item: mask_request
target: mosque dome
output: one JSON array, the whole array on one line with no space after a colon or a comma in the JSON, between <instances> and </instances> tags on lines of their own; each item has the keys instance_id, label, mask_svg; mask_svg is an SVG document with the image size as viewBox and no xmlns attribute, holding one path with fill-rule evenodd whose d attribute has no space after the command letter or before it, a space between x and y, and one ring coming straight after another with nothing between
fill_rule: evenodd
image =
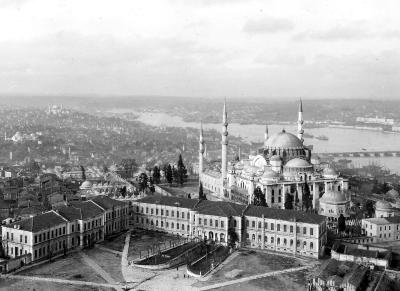
<instances>
[{"instance_id":1,"label":"mosque dome","mask_svg":"<svg viewBox=\"0 0 400 291\"><path fill-rule=\"evenodd\" d=\"M336 171L332 168L330 167L328 167L323 170L323 175L326 176L336 176L338 175Z\"/></svg>"},{"instance_id":2,"label":"mosque dome","mask_svg":"<svg viewBox=\"0 0 400 291\"><path fill-rule=\"evenodd\" d=\"M395 199L399 199L400 197L400 196L399 192L393 189L390 190L385 194L391 198Z\"/></svg>"},{"instance_id":3,"label":"mosque dome","mask_svg":"<svg viewBox=\"0 0 400 291\"><path fill-rule=\"evenodd\" d=\"M344 193L339 191L331 190L327 190L321 198L320 201L320 203L331 204L342 204L348 202Z\"/></svg>"},{"instance_id":4,"label":"mosque dome","mask_svg":"<svg viewBox=\"0 0 400 291\"><path fill-rule=\"evenodd\" d=\"M300 139L299 139L294 135L285 131L286 130L282 130L282 132L277 133L269 137L265 143L265 146L271 148L281 148L285 149L294 148L300 149L298 148L303 148L303 145Z\"/></svg>"},{"instance_id":5,"label":"mosque dome","mask_svg":"<svg viewBox=\"0 0 400 291\"><path fill-rule=\"evenodd\" d=\"M261 178L264 179L275 179L279 177L279 174L274 171L270 168L266 168Z\"/></svg>"},{"instance_id":6,"label":"mosque dome","mask_svg":"<svg viewBox=\"0 0 400 291\"><path fill-rule=\"evenodd\" d=\"M274 155L272 156L271 156L269 160L272 161L279 161L280 163L281 159L278 155Z\"/></svg>"},{"instance_id":7,"label":"mosque dome","mask_svg":"<svg viewBox=\"0 0 400 291\"><path fill-rule=\"evenodd\" d=\"M92 187L92 183L89 181L85 181L81 184L80 189L84 190L85 189L91 189Z\"/></svg>"},{"instance_id":8,"label":"mosque dome","mask_svg":"<svg viewBox=\"0 0 400 291\"><path fill-rule=\"evenodd\" d=\"M303 159L299 158L295 158L290 160L285 164L285 167L290 168L308 168L313 166L307 161Z\"/></svg>"},{"instance_id":9,"label":"mosque dome","mask_svg":"<svg viewBox=\"0 0 400 291\"><path fill-rule=\"evenodd\" d=\"M390 210L392 208L390 203L386 201L382 200L380 200L376 202L375 207L376 210Z\"/></svg>"}]
</instances>

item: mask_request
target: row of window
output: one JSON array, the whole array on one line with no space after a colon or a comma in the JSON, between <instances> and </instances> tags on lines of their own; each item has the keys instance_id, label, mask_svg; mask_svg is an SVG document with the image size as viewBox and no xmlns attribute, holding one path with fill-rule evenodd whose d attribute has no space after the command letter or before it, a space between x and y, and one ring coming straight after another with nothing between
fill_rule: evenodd
<instances>
[{"instance_id":1,"label":"row of window","mask_svg":"<svg viewBox=\"0 0 400 291\"><path fill-rule=\"evenodd\" d=\"M294 240L292 239L289 240L285 238L282 240L278 237L276 240L276 244L279 245L288 246L292 247L294 243ZM275 240L275 237L273 236L272 235L268 241L268 236L265 236L264 238L264 242L267 243L274 244ZM304 240L302 245L304 250L307 246L307 242L305 241ZM256 242L256 235L254 234L252 234L252 241ZM311 249L312 250L314 246L312 241L309 244L309 249ZM300 240L297 240L297 247L301 247L301 243ZM260 244L261 240L261 235L258 235L258 241ZM249 233L247 233L246 238L249 239L250 239Z\"/></svg>"},{"instance_id":2,"label":"row of window","mask_svg":"<svg viewBox=\"0 0 400 291\"><path fill-rule=\"evenodd\" d=\"M283 227L282 231L284 232L288 232L292 233L294 232L294 228L293 225L290 225L288 229L288 225L284 224L283 223ZM275 230L275 224L273 223L265 223L264 227L273 231ZM314 233L314 228L310 227L308 233L311 237ZM252 220L254 221L251 221L251 228L256 228L256 221ZM307 227L303 227L302 230L303 235L307 235ZM276 229L277 231L281 231L281 224L276 224ZM301 230L299 226L296 226L296 231L297 233L301 233ZM250 221L248 220L246 220L246 227L249 228L250 228ZM258 229L261 229L262 227L262 223L260 220L258 223ZM268 227L269 224L269 228Z\"/></svg>"},{"instance_id":3,"label":"row of window","mask_svg":"<svg viewBox=\"0 0 400 291\"><path fill-rule=\"evenodd\" d=\"M164 209L160 209L156 208L157 209L151 208L150 209L150 214L153 215L159 215L164 216ZM176 216L177 218L181 217L183 220L185 217L185 213L177 210L176 212ZM175 217L175 211L173 210L171 210L171 217ZM149 214L149 207L146 207L145 209L145 213L148 214ZM165 210L165 216L169 216L169 210ZM140 213L144 213L144 208L142 207L141 206ZM187 213L186 216L188 220L190 216L189 212L187 212ZM139 206L136 207L136 212L139 213Z\"/></svg>"},{"instance_id":4,"label":"row of window","mask_svg":"<svg viewBox=\"0 0 400 291\"><path fill-rule=\"evenodd\" d=\"M11 232L11 235L7 230L6 236L8 241L9 240L10 240L11 237L11 241L14 241L14 233ZM27 243L27 236L20 235L19 242L22 243L23 243L24 240L24 243Z\"/></svg>"},{"instance_id":5,"label":"row of window","mask_svg":"<svg viewBox=\"0 0 400 291\"><path fill-rule=\"evenodd\" d=\"M50 250L50 246L48 245L46 246L44 246L38 249L35 249L34 254L33 260L35 260L45 256L49 254ZM56 242L52 247L52 252L57 252L63 250L67 247L66 242L66 240L62 240L64 241L58 241L58 243Z\"/></svg>"},{"instance_id":6,"label":"row of window","mask_svg":"<svg viewBox=\"0 0 400 291\"><path fill-rule=\"evenodd\" d=\"M157 226L163 227L168 228L175 229L175 225L177 230L181 230L185 231L185 224L181 223L183 224L175 223L171 222L171 224L167 222L166 220L165 225L163 220L161 220L159 224L158 219L156 219L155 223L153 219L149 220L147 217L145 221L143 217L141 218L141 222L143 225L146 221L146 224L151 224L149 225L154 226L159 227ZM136 222L139 223L139 218L140 217L136 216ZM186 231L189 231L189 225L186 226Z\"/></svg>"},{"instance_id":7,"label":"row of window","mask_svg":"<svg viewBox=\"0 0 400 291\"><path fill-rule=\"evenodd\" d=\"M224 228L224 221L215 220L209 219L209 220L205 218L202 221L202 218L198 218L198 225L202 225L202 222L204 226L208 226L213 227L213 226L217 228L220 227L220 228ZM236 227L236 220L234 220L234 227Z\"/></svg>"},{"instance_id":8,"label":"row of window","mask_svg":"<svg viewBox=\"0 0 400 291\"><path fill-rule=\"evenodd\" d=\"M62 235L65 235L66 233L66 227L64 226L62 227L61 227L51 230L51 237L50 235L50 231L45 232L34 236L34 244L40 243L50 239L50 238L52 239Z\"/></svg>"}]
</instances>

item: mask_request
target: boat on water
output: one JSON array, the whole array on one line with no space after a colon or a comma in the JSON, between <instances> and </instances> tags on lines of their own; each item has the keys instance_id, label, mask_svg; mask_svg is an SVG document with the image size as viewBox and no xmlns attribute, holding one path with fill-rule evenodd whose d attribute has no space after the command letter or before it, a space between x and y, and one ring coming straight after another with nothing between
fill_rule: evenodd
<instances>
[{"instance_id":1,"label":"boat on water","mask_svg":"<svg viewBox=\"0 0 400 291\"><path fill-rule=\"evenodd\" d=\"M321 140L326 140L324 141L328 140L328 137L323 135L322 135L315 137L316 139Z\"/></svg>"},{"instance_id":2,"label":"boat on water","mask_svg":"<svg viewBox=\"0 0 400 291\"><path fill-rule=\"evenodd\" d=\"M314 138L314 136L313 135L308 133L304 133L303 136L305 138Z\"/></svg>"}]
</instances>

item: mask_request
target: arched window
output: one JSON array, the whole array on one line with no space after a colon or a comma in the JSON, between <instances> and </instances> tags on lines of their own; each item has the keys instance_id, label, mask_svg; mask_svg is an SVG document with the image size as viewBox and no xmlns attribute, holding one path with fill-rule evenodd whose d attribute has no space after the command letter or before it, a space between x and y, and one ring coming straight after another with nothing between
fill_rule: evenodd
<instances>
[{"instance_id":1,"label":"arched window","mask_svg":"<svg viewBox=\"0 0 400 291\"><path fill-rule=\"evenodd\" d=\"M280 242L280 238L277 238L277 243L279 246Z\"/></svg>"},{"instance_id":2,"label":"arched window","mask_svg":"<svg viewBox=\"0 0 400 291\"><path fill-rule=\"evenodd\" d=\"M307 242L305 240L303 243L303 249L305 249L307 244Z\"/></svg>"},{"instance_id":3,"label":"arched window","mask_svg":"<svg viewBox=\"0 0 400 291\"><path fill-rule=\"evenodd\" d=\"M252 240L255 241L255 234L252 235Z\"/></svg>"},{"instance_id":4,"label":"arched window","mask_svg":"<svg viewBox=\"0 0 400 291\"><path fill-rule=\"evenodd\" d=\"M313 250L313 243L311 241L310 245L310 249Z\"/></svg>"},{"instance_id":5,"label":"arched window","mask_svg":"<svg viewBox=\"0 0 400 291\"><path fill-rule=\"evenodd\" d=\"M293 240L291 238L290 242L290 246L293 246Z\"/></svg>"},{"instance_id":6,"label":"arched window","mask_svg":"<svg viewBox=\"0 0 400 291\"><path fill-rule=\"evenodd\" d=\"M287 244L287 239L285 237L284 242L285 247Z\"/></svg>"},{"instance_id":7,"label":"arched window","mask_svg":"<svg viewBox=\"0 0 400 291\"><path fill-rule=\"evenodd\" d=\"M270 237L272 238L270 240L272 245L274 242L274 237Z\"/></svg>"}]
</instances>

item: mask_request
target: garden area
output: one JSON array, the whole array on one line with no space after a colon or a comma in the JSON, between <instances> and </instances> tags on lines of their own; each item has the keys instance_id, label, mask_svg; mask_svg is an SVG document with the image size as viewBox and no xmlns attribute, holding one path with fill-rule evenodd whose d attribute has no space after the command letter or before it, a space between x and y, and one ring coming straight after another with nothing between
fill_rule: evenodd
<instances>
[{"instance_id":1,"label":"garden area","mask_svg":"<svg viewBox=\"0 0 400 291\"><path fill-rule=\"evenodd\" d=\"M139 265L152 265L163 264L168 262L190 250L196 247L200 247L200 243L192 242L188 242L188 243L169 249L168 250L159 252L156 254L140 261L135 264Z\"/></svg>"},{"instance_id":2,"label":"garden area","mask_svg":"<svg viewBox=\"0 0 400 291\"><path fill-rule=\"evenodd\" d=\"M222 262L228 257L230 253L230 249L227 247L219 245L220 246L212 246L210 251L207 251L205 255L200 259L191 264L188 265L188 270L192 273L198 275L204 275L206 274L217 266Z\"/></svg>"}]
</instances>

